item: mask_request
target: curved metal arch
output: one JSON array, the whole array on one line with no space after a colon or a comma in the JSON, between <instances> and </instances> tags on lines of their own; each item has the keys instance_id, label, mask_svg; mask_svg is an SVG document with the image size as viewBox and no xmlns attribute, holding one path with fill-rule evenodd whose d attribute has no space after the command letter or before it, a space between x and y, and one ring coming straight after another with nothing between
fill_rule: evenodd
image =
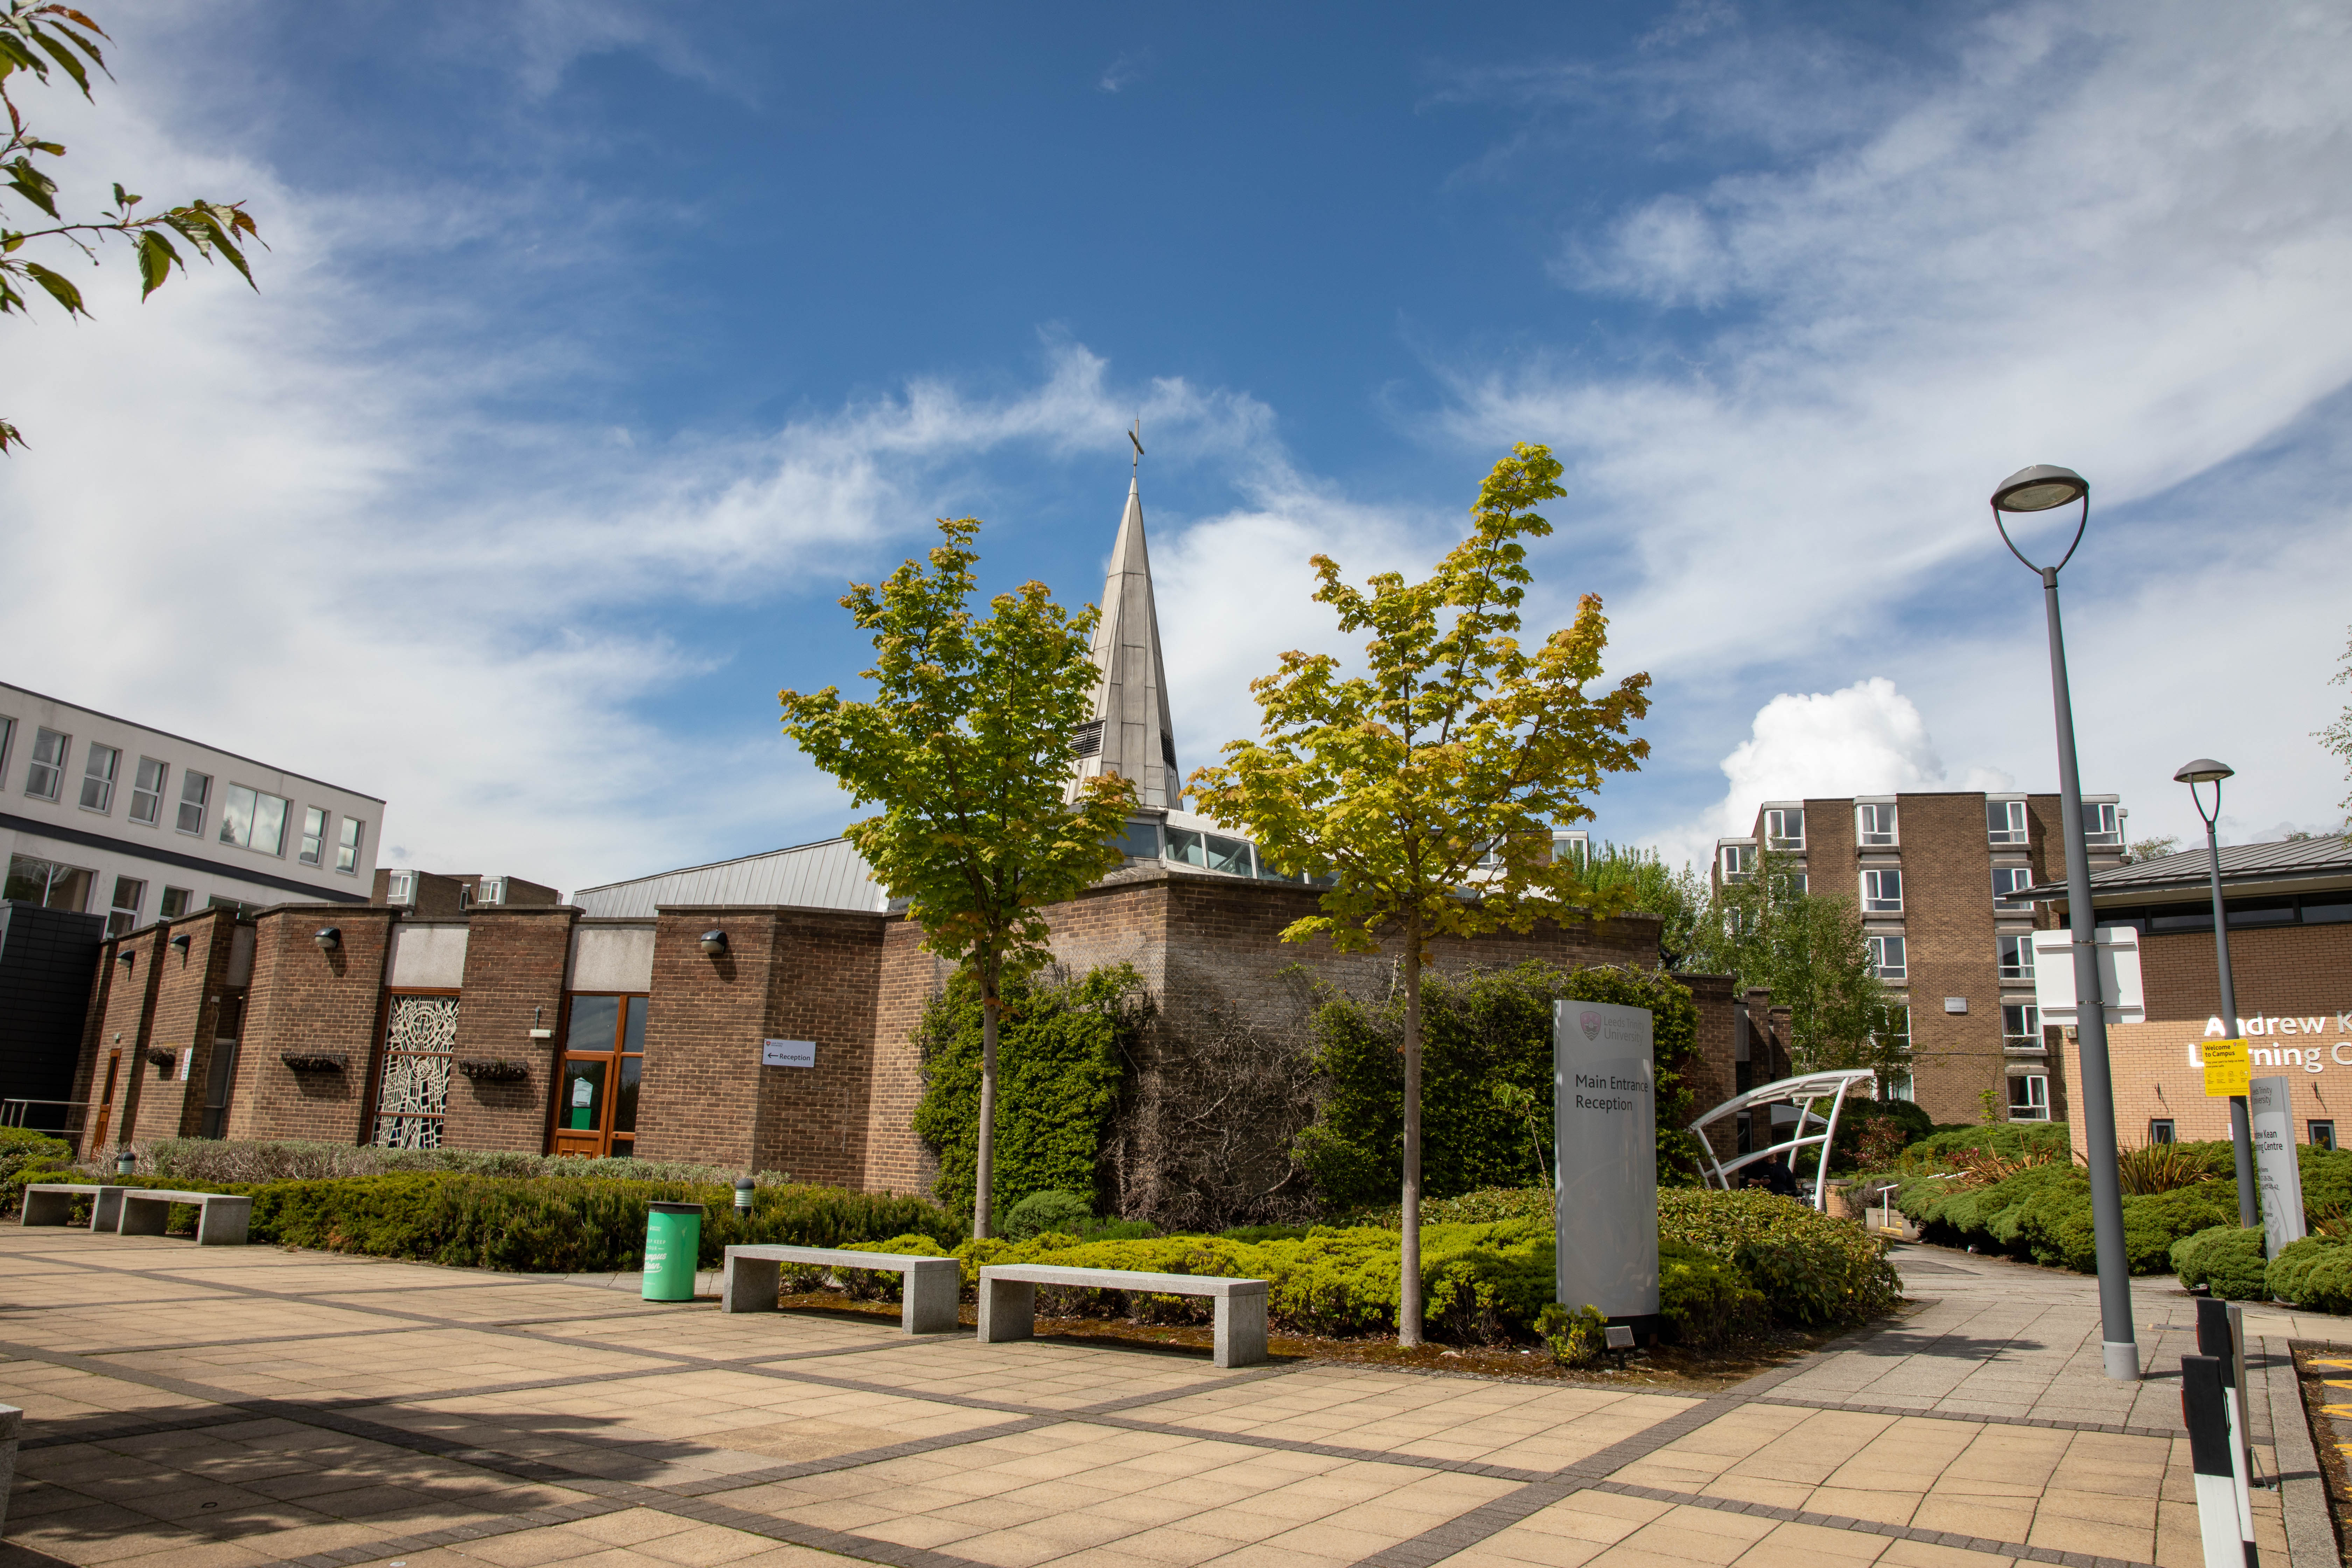
<instances>
[{"instance_id":1,"label":"curved metal arch","mask_svg":"<svg viewBox=\"0 0 2352 1568\"><path fill-rule=\"evenodd\" d=\"M1827 1185L1826 1164L1844 1098L1860 1083L1876 1084L1874 1068L1848 1068L1800 1075L1749 1089L1715 1107L1690 1124L1687 1130L1697 1137L1702 1153L1702 1173L1715 1185L1729 1191L1733 1173L1780 1152L1790 1153L1793 1168L1794 1152L1811 1145L1820 1147L1811 1205L1825 1213ZM1705 1131L1709 1125L1757 1107L1785 1103L1801 1105L1796 1137L1726 1161L1717 1158ZM1832 1102L1826 1118L1811 1108L1822 1098ZM1822 1123L1820 1132L1808 1131L1809 1122L1817 1121Z\"/></svg>"}]
</instances>

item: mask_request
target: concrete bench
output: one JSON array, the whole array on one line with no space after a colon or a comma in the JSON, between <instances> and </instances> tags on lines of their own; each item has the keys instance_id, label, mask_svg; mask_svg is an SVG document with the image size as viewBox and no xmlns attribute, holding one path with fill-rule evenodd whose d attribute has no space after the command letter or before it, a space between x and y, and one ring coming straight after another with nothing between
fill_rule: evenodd
<instances>
[{"instance_id":1,"label":"concrete bench","mask_svg":"<svg viewBox=\"0 0 2352 1568\"><path fill-rule=\"evenodd\" d=\"M71 1223L71 1209L78 1195L90 1198L91 1215L89 1226L94 1231L113 1231L119 1219L120 1194L127 1189L113 1184L33 1184L25 1186L20 1226L66 1226Z\"/></svg>"},{"instance_id":2,"label":"concrete bench","mask_svg":"<svg viewBox=\"0 0 2352 1568\"><path fill-rule=\"evenodd\" d=\"M121 1215L115 1230L119 1236L164 1235L172 1204L188 1205L198 1207L197 1245L245 1245L247 1241L252 1199L247 1195L157 1189L120 1188Z\"/></svg>"},{"instance_id":3,"label":"concrete bench","mask_svg":"<svg viewBox=\"0 0 2352 1568\"><path fill-rule=\"evenodd\" d=\"M1213 1365L1227 1368L1259 1363L1267 1358L1266 1308L1268 1283L1262 1279L1033 1265L983 1266L979 1289L979 1340L991 1344L1033 1337L1035 1288L1040 1285L1121 1290L1137 1293L1209 1297L1214 1300Z\"/></svg>"},{"instance_id":4,"label":"concrete bench","mask_svg":"<svg viewBox=\"0 0 2352 1568\"><path fill-rule=\"evenodd\" d=\"M902 1331L910 1335L953 1331L958 1326L959 1266L955 1258L793 1246L755 1245L727 1247L722 1265L721 1310L724 1313L777 1310L782 1266L788 1263L831 1268L858 1268L898 1272L906 1276L902 1296Z\"/></svg>"}]
</instances>

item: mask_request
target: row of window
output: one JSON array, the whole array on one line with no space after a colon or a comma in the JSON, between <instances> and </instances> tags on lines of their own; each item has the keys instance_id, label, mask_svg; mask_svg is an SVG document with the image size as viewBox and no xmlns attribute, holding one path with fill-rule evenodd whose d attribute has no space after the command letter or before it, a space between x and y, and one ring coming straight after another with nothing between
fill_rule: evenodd
<instances>
[{"instance_id":1,"label":"row of window","mask_svg":"<svg viewBox=\"0 0 2352 1568\"><path fill-rule=\"evenodd\" d=\"M1898 868L1867 868L1861 873L1862 910L1866 913L1899 913L1904 911L1903 871ZM2023 913L2031 911L2032 900L2025 895L2033 881L2031 868L2023 867L1996 867L1991 869L1991 894L1995 910Z\"/></svg>"},{"instance_id":2,"label":"row of window","mask_svg":"<svg viewBox=\"0 0 2352 1568\"><path fill-rule=\"evenodd\" d=\"M1992 845L2025 845L2030 841L2027 803L2021 800L1987 800L1986 808L1988 842ZM1892 847L1900 844L1895 803L1863 803L1856 805L1856 841L1866 847ZM1804 811L1801 808L1769 808L1763 813L1765 847L1773 851L1802 851L1805 847ZM2117 804L2109 802L2085 802L2083 807L2086 842L2092 845L2120 846L2124 841L2124 815Z\"/></svg>"},{"instance_id":3,"label":"row of window","mask_svg":"<svg viewBox=\"0 0 2352 1568\"><path fill-rule=\"evenodd\" d=\"M90 911L90 892L98 879L94 871L36 857L16 855L10 858L2 898L78 913ZM142 879L117 876L107 910L107 935L116 937L148 921L145 911L149 883ZM194 908L195 893L190 889L164 886L153 919L167 921L181 918ZM227 908L246 917L261 907L215 896L207 900L206 908Z\"/></svg>"},{"instance_id":4,"label":"row of window","mask_svg":"<svg viewBox=\"0 0 2352 1568\"><path fill-rule=\"evenodd\" d=\"M2226 900L2227 921L2231 930L2294 924L2328 924L2352 922L2352 893L2341 889L2297 897L2287 896ZM2099 910L2098 925L2128 927L2147 935L2178 932L2210 932L2214 927L2210 899L2197 902L2124 910Z\"/></svg>"},{"instance_id":5,"label":"row of window","mask_svg":"<svg viewBox=\"0 0 2352 1568\"><path fill-rule=\"evenodd\" d=\"M276 795L231 782L221 793L217 841L273 857L284 856L293 803ZM31 799L60 801L69 769L72 738L62 731L36 728L23 793ZM78 798L81 809L110 816L123 765L121 749L92 742L86 743ZM158 826L162 823L170 784L170 764L141 755L131 773L127 819L137 826ZM202 837L215 781L211 774L183 769L173 822L177 833ZM325 807L304 807L296 854L301 865L323 866L328 852L332 816ZM366 823L346 816L331 837L336 871L357 875ZM4 775L16 721L0 714L0 777Z\"/></svg>"}]
</instances>

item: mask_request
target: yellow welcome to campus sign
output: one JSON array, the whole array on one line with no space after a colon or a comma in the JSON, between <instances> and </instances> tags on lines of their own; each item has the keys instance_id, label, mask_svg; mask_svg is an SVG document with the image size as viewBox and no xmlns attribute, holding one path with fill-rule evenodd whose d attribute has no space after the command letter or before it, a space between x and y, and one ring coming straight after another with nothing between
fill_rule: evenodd
<instances>
[{"instance_id":1,"label":"yellow welcome to campus sign","mask_svg":"<svg viewBox=\"0 0 2352 1568\"><path fill-rule=\"evenodd\" d=\"M2251 1063L2247 1043L2243 1038L2231 1039L2209 1039L2202 1044L2204 1093L2208 1098L2242 1097L2250 1094Z\"/></svg>"}]
</instances>

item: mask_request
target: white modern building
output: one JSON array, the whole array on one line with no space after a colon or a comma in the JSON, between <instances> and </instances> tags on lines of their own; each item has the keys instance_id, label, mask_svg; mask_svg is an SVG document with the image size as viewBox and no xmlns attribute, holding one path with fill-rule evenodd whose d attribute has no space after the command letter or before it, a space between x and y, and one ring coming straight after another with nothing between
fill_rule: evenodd
<instances>
[{"instance_id":1,"label":"white modern building","mask_svg":"<svg viewBox=\"0 0 2352 1568\"><path fill-rule=\"evenodd\" d=\"M105 917L110 934L218 904L254 909L297 900L368 901L385 803L380 799L16 686L0 683L0 849L6 855L5 900Z\"/></svg>"}]
</instances>

